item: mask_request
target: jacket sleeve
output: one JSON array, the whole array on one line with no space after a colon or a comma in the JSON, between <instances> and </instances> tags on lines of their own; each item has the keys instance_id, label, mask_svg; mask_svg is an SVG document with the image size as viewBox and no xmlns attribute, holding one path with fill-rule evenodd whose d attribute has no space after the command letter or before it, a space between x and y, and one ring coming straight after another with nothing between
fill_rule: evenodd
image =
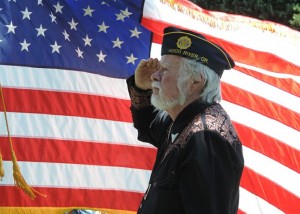
<instances>
[{"instance_id":1,"label":"jacket sleeve","mask_svg":"<svg viewBox=\"0 0 300 214\"><path fill-rule=\"evenodd\" d=\"M136 87L134 81L134 76L132 76L127 79L127 83L129 95L131 100L131 106L130 108L132 116L134 126L138 132L138 140L150 143L156 147L160 148L160 142L162 142L163 134L164 134L163 130L166 129L168 122L166 123L167 116L161 111L156 110L151 104L151 98L152 90L142 90Z\"/></svg>"},{"instance_id":2,"label":"jacket sleeve","mask_svg":"<svg viewBox=\"0 0 300 214\"><path fill-rule=\"evenodd\" d=\"M189 140L184 153L180 170L180 190L185 212L191 214L201 213L220 214L232 214L237 212L238 206L238 191L239 181L242 168L242 164L237 153L227 141L218 134L210 131L202 131L204 132L195 133Z\"/></svg>"}]
</instances>

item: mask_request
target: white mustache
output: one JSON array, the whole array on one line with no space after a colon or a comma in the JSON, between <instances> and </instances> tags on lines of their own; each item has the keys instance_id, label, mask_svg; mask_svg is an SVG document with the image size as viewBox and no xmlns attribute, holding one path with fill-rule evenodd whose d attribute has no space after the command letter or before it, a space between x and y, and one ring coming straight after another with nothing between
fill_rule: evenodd
<instances>
[{"instance_id":1,"label":"white mustache","mask_svg":"<svg viewBox=\"0 0 300 214\"><path fill-rule=\"evenodd\" d=\"M161 83L157 81L153 81L152 84L153 89L154 87L157 88L161 89Z\"/></svg>"}]
</instances>

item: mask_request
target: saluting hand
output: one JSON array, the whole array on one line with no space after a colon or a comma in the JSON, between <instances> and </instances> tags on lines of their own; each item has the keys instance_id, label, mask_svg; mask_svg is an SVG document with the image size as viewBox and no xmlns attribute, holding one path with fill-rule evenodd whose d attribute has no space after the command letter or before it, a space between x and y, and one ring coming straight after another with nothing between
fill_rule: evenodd
<instances>
[{"instance_id":1,"label":"saluting hand","mask_svg":"<svg viewBox=\"0 0 300 214\"><path fill-rule=\"evenodd\" d=\"M150 58L146 60L141 60L135 71L135 85L139 88L145 90L151 89L152 88L151 83L152 85L151 75L160 69L160 64L157 58Z\"/></svg>"}]
</instances>

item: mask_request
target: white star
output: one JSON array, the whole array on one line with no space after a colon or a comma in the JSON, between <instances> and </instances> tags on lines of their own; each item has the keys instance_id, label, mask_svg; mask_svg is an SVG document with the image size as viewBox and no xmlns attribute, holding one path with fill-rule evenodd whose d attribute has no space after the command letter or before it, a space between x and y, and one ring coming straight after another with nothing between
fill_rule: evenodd
<instances>
[{"instance_id":1,"label":"white star","mask_svg":"<svg viewBox=\"0 0 300 214\"><path fill-rule=\"evenodd\" d=\"M66 31L65 29L63 33L65 40L66 40L70 41L69 36L69 35Z\"/></svg>"},{"instance_id":2,"label":"white star","mask_svg":"<svg viewBox=\"0 0 300 214\"><path fill-rule=\"evenodd\" d=\"M139 34L143 32L139 32L136 27L134 30L130 30L131 34L131 37L135 37L139 38Z\"/></svg>"},{"instance_id":3,"label":"white star","mask_svg":"<svg viewBox=\"0 0 300 214\"><path fill-rule=\"evenodd\" d=\"M23 21L26 17L27 18L30 20L30 16L32 12L29 12L27 8L26 6L25 11L21 11L22 14L23 12Z\"/></svg>"},{"instance_id":4,"label":"white star","mask_svg":"<svg viewBox=\"0 0 300 214\"><path fill-rule=\"evenodd\" d=\"M108 55L104 55L102 52L101 50L99 54L95 54L98 56L99 60L100 63L102 61L105 62L105 57Z\"/></svg>"},{"instance_id":5,"label":"white star","mask_svg":"<svg viewBox=\"0 0 300 214\"><path fill-rule=\"evenodd\" d=\"M135 60L139 59L137 58L135 58L132 53L129 57L127 56L126 55L127 60L127 64L130 63L135 64Z\"/></svg>"},{"instance_id":6,"label":"white star","mask_svg":"<svg viewBox=\"0 0 300 214\"><path fill-rule=\"evenodd\" d=\"M132 13L128 11L128 8L125 9L127 10L121 10L122 14L126 17L129 17Z\"/></svg>"},{"instance_id":7,"label":"white star","mask_svg":"<svg viewBox=\"0 0 300 214\"><path fill-rule=\"evenodd\" d=\"M68 22L70 26L70 29L74 29L77 30L76 25L77 27L78 22L77 24L73 19L73 17L71 21L72 22Z\"/></svg>"},{"instance_id":8,"label":"white star","mask_svg":"<svg viewBox=\"0 0 300 214\"><path fill-rule=\"evenodd\" d=\"M121 50L121 44L125 41L120 41L118 37L117 38L115 41L111 41L113 42L113 49L115 47L119 47Z\"/></svg>"},{"instance_id":9,"label":"white star","mask_svg":"<svg viewBox=\"0 0 300 214\"><path fill-rule=\"evenodd\" d=\"M83 54L82 56L83 52L79 49L79 46L76 50L76 51L78 55L78 59L79 57L82 58L83 58Z\"/></svg>"},{"instance_id":10,"label":"white star","mask_svg":"<svg viewBox=\"0 0 300 214\"><path fill-rule=\"evenodd\" d=\"M48 29L43 28L41 24L39 28L35 28L38 32L37 36L41 35L45 37L45 36L44 32Z\"/></svg>"},{"instance_id":11,"label":"white star","mask_svg":"<svg viewBox=\"0 0 300 214\"><path fill-rule=\"evenodd\" d=\"M62 13L62 8L65 6L61 6L58 1L56 5L53 5L54 8L55 6L56 11L54 12L58 13L58 12Z\"/></svg>"},{"instance_id":12,"label":"white star","mask_svg":"<svg viewBox=\"0 0 300 214\"><path fill-rule=\"evenodd\" d=\"M12 22L12 20L9 25L5 25L8 29L7 33L10 33L11 32L15 34L15 28L18 26L14 26Z\"/></svg>"},{"instance_id":13,"label":"white star","mask_svg":"<svg viewBox=\"0 0 300 214\"><path fill-rule=\"evenodd\" d=\"M38 5L43 5L42 0L38 0L38 4L37 2Z\"/></svg>"},{"instance_id":14,"label":"white star","mask_svg":"<svg viewBox=\"0 0 300 214\"><path fill-rule=\"evenodd\" d=\"M52 12L50 12L52 13L48 15L51 17L51 22L53 22L58 23L56 21L56 17L54 16Z\"/></svg>"},{"instance_id":15,"label":"white star","mask_svg":"<svg viewBox=\"0 0 300 214\"><path fill-rule=\"evenodd\" d=\"M25 38L23 42L24 43L20 43L22 47L21 50L21 51L26 50L28 52L29 51L28 48L31 43L27 43Z\"/></svg>"},{"instance_id":16,"label":"white star","mask_svg":"<svg viewBox=\"0 0 300 214\"><path fill-rule=\"evenodd\" d=\"M118 13L120 14L114 14L118 17L117 18L116 20L120 20L124 22L124 18L127 17L122 13Z\"/></svg>"},{"instance_id":17,"label":"white star","mask_svg":"<svg viewBox=\"0 0 300 214\"><path fill-rule=\"evenodd\" d=\"M85 38L81 38L84 40L85 44L86 47L88 45L91 46L91 41L93 40L89 38L87 34Z\"/></svg>"},{"instance_id":18,"label":"white star","mask_svg":"<svg viewBox=\"0 0 300 214\"><path fill-rule=\"evenodd\" d=\"M104 0L103 2L102 0L101 5L105 5L104 4L108 6L110 5L106 2Z\"/></svg>"},{"instance_id":19,"label":"white star","mask_svg":"<svg viewBox=\"0 0 300 214\"><path fill-rule=\"evenodd\" d=\"M91 9L89 5L88 6L86 9L82 9L85 11L84 16L89 15L91 18L92 16L92 12L96 11L92 9Z\"/></svg>"},{"instance_id":20,"label":"white star","mask_svg":"<svg viewBox=\"0 0 300 214\"><path fill-rule=\"evenodd\" d=\"M16 0L9 0L9 3L11 1L16 2Z\"/></svg>"},{"instance_id":21,"label":"white star","mask_svg":"<svg viewBox=\"0 0 300 214\"><path fill-rule=\"evenodd\" d=\"M56 52L59 53L60 53L59 50L60 47L61 49L61 46L57 44L56 40L55 43L53 45L49 45L52 47L52 53Z\"/></svg>"},{"instance_id":22,"label":"white star","mask_svg":"<svg viewBox=\"0 0 300 214\"><path fill-rule=\"evenodd\" d=\"M104 20L101 25L98 25L99 29L98 33L99 32L103 32L102 31L106 33L108 32L105 30L111 26L106 26Z\"/></svg>"}]
</instances>

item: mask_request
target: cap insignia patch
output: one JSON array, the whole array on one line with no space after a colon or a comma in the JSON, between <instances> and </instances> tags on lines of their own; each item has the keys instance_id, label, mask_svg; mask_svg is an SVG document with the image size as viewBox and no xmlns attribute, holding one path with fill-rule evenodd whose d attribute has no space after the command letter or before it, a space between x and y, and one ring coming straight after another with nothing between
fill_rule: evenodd
<instances>
[{"instance_id":1,"label":"cap insignia patch","mask_svg":"<svg viewBox=\"0 0 300 214\"><path fill-rule=\"evenodd\" d=\"M192 43L190 38L186 36L184 36L180 37L177 41L177 43L176 43L178 48L181 49L186 49L190 47Z\"/></svg>"}]
</instances>

